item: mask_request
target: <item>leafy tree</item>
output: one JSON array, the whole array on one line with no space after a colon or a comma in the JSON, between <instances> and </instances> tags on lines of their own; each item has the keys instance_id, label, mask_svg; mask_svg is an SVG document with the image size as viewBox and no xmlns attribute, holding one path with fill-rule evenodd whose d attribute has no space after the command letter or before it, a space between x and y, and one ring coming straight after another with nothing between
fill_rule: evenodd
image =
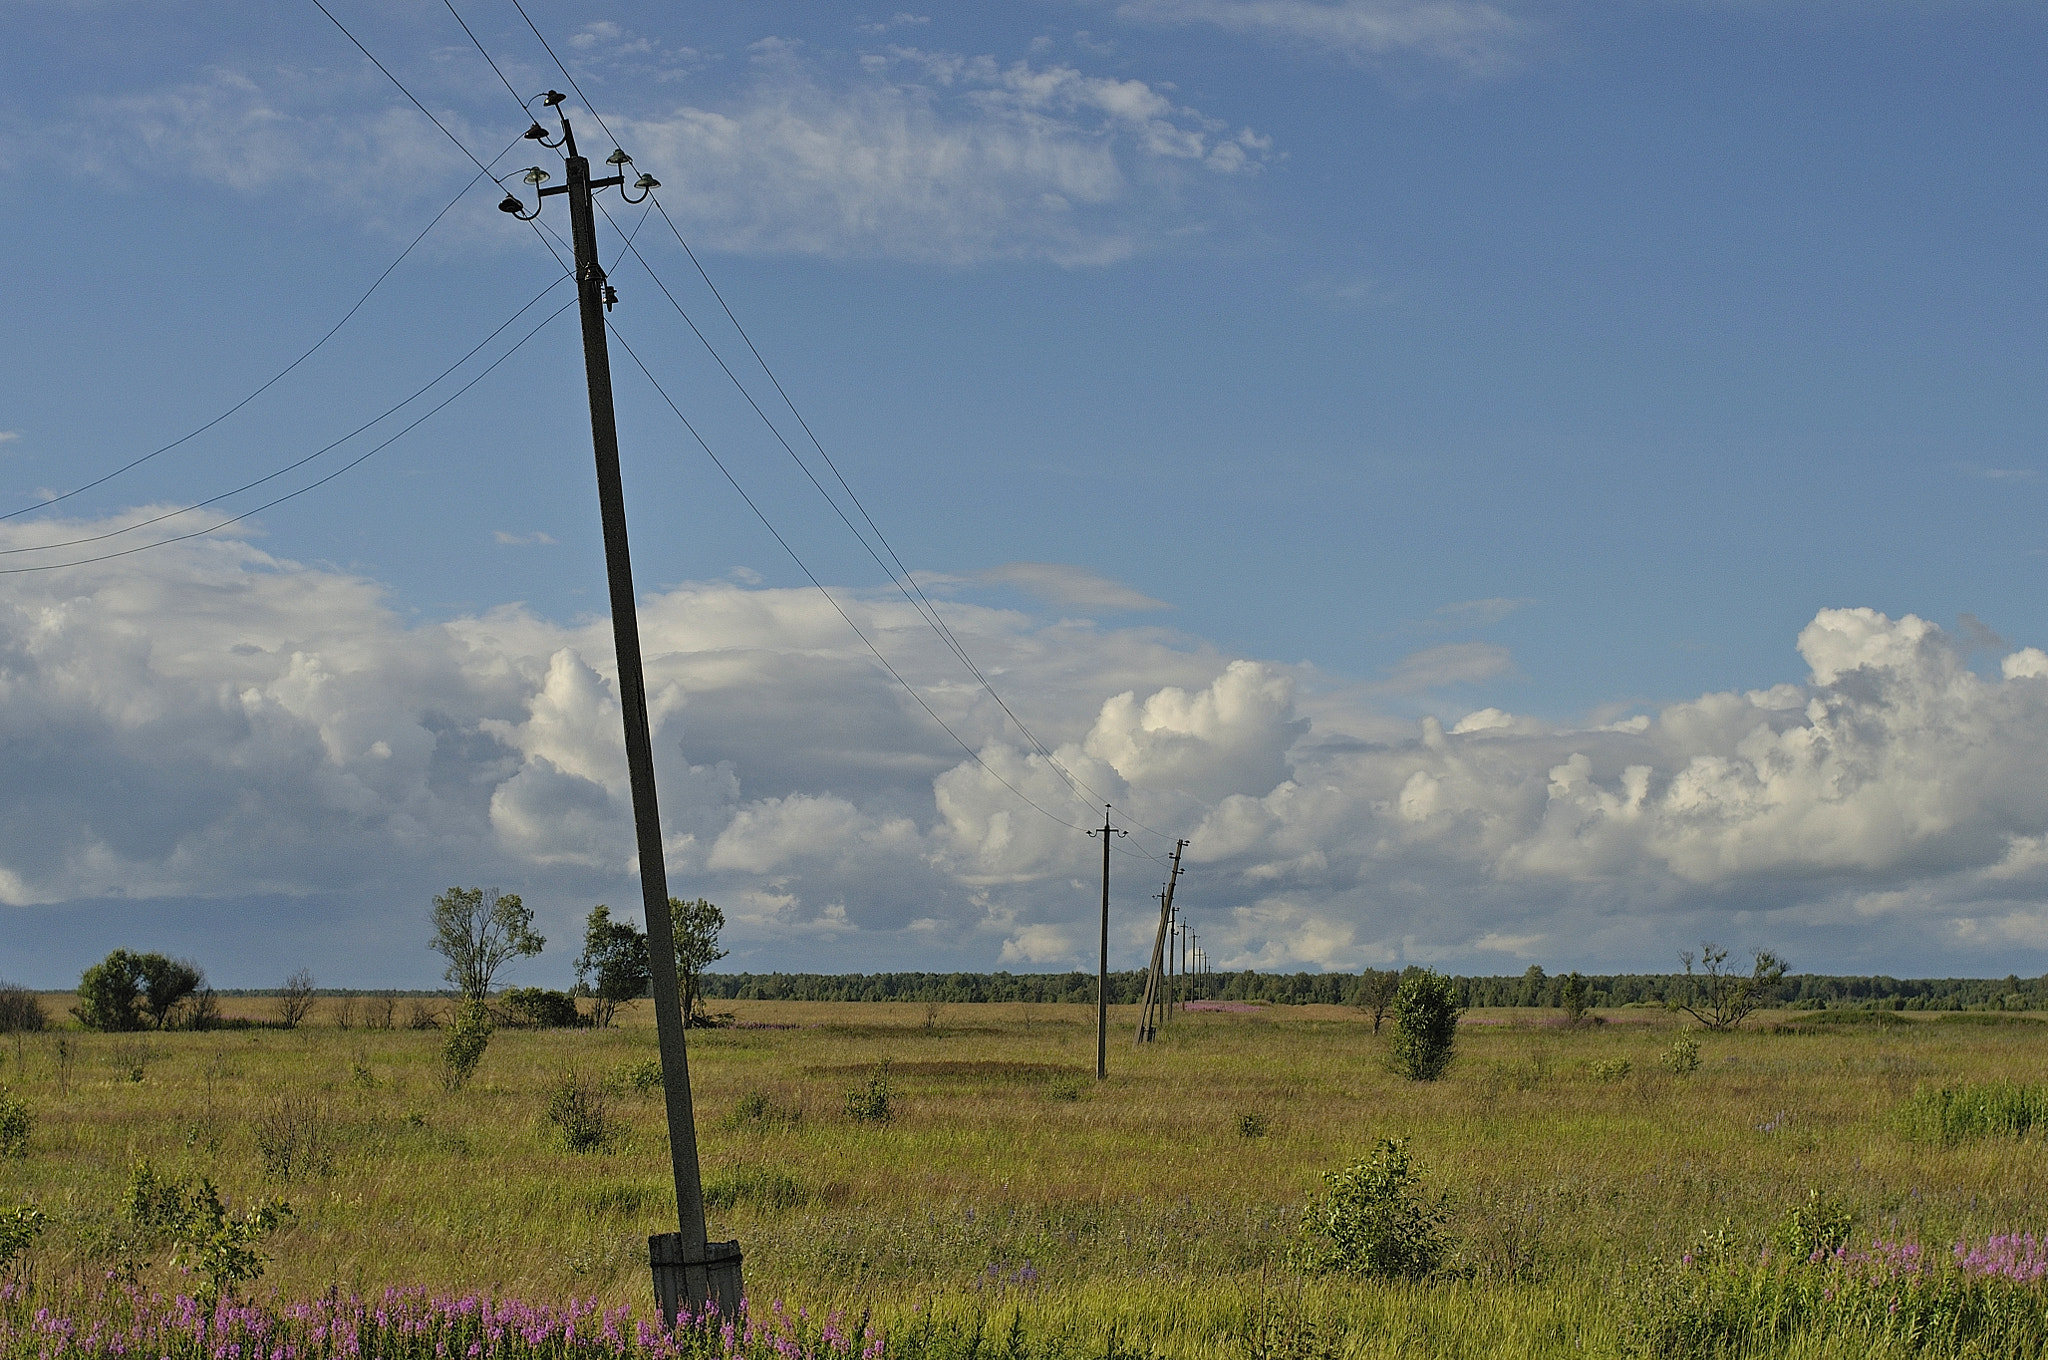
<instances>
[{"instance_id":1,"label":"leafy tree","mask_svg":"<svg viewBox=\"0 0 2048 1360\"><path fill-rule=\"evenodd\" d=\"M681 993L681 1006L686 1026L708 1023L699 984L700 975L709 964L727 956L728 951L717 948L717 937L725 922L722 912L707 900L701 898L688 902L670 896L669 901L672 921L677 972Z\"/></svg>"},{"instance_id":2,"label":"leafy tree","mask_svg":"<svg viewBox=\"0 0 2048 1360\"><path fill-rule=\"evenodd\" d=\"M1747 976L1727 969L1728 951L1705 942L1698 957L1699 971L1695 972L1695 955L1690 951L1680 952L1690 992L1689 999L1677 1003L1679 1008L1710 1030L1728 1030L1737 1027L1752 1013L1772 999L1788 968L1785 962L1767 950L1755 950L1752 970Z\"/></svg>"},{"instance_id":3,"label":"leafy tree","mask_svg":"<svg viewBox=\"0 0 2048 1360\"><path fill-rule=\"evenodd\" d=\"M1379 1033L1382 1023L1396 996L1400 983L1400 976L1396 971L1368 968L1362 972L1358 985L1352 996L1352 1004L1371 1018L1374 1035Z\"/></svg>"},{"instance_id":4,"label":"leafy tree","mask_svg":"<svg viewBox=\"0 0 2048 1360\"><path fill-rule=\"evenodd\" d=\"M434 934L429 946L449 961L444 976L464 998L480 1003L488 994L497 971L512 958L537 956L545 946L545 939L532 930L533 912L524 906L518 894L502 894L496 889L453 887L433 899L432 917Z\"/></svg>"},{"instance_id":5,"label":"leafy tree","mask_svg":"<svg viewBox=\"0 0 2048 1360\"><path fill-rule=\"evenodd\" d=\"M631 921L612 921L607 905L597 904L587 916L584 949L575 964L579 984L593 999L592 1023L599 1028L609 1027L620 1004L646 995L651 977L646 935Z\"/></svg>"},{"instance_id":6,"label":"leafy tree","mask_svg":"<svg viewBox=\"0 0 2048 1360\"><path fill-rule=\"evenodd\" d=\"M1391 1055L1395 1069L1412 1080L1432 1081L1440 1077L1453 1057L1456 1027L1462 1011L1453 979L1433 971L1419 968L1411 970L1402 981L1392 1007L1395 1031Z\"/></svg>"},{"instance_id":7,"label":"leafy tree","mask_svg":"<svg viewBox=\"0 0 2048 1360\"><path fill-rule=\"evenodd\" d=\"M142 1028L141 1001L141 971L139 957L124 949L115 949L99 963L84 970L77 992L78 1004L72 1008L73 1013L87 1029L111 1032L131 1031Z\"/></svg>"},{"instance_id":8,"label":"leafy tree","mask_svg":"<svg viewBox=\"0 0 2048 1360\"><path fill-rule=\"evenodd\" d=\"M203 971L189 960L173 960L157 952L133 956L138 967L142 992L139 1004L153 1026L159 1030L169 1028L175 1013L206 985Z\"/></svg>"},{"instance_id":9,"label":"leafy tree","mask_svg":"<svg viewBox=\"0 0 2048 1360\"><path fill-rule=\"evenodd\" d=\"M1584 1020L1591 1004L1591 988L1582 975L1574 971L1561 981L1558 991L1559 1004L1566 1012L1568 1020L1574 1025Z\"/></svg>"}]
</instances>

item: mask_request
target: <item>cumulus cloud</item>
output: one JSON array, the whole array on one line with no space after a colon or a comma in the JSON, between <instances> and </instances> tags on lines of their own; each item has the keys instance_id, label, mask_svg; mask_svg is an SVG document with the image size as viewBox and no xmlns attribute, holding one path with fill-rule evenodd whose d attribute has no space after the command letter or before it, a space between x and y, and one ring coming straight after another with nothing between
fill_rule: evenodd
<instances>
[{"instance_id":1,"label":"cumulus cloud","mask_svg":"<svg viewBox=\"0 0 2048 1360\"><path fill-rule=\"evenodd\" d=\"M2014 967L2014 952L2048 950L2048 651L2023 646L1974 671L1970 642L1915 616L1826 608L1798 636L1805 676L1752 690L1711 693L1615 724L1557 725L1492 707L1409 726L1303 697L1312 674L1163 635L951 603L947 617L1045 746L1033 749L900 599L845 591L847 607L974 753L962 752L869 657L817 594L713 581L650 594L641 613L671 883L727 906L736 963L771 967L1064 966L1087 952L1100 849L1080 833L1108 800L1135 834L1117 847L1116 949L1135 959L1149 940L1148 894L1172 835L1190 836L1183 900L1220 965L1323 968L1422 960L1483 969L1521 958L1570 966L1658 967L1700 937L1776 946L1814 967ZM514 606L428 626L401 619L372 580L284 561L229 538L0 585L0 900L11 922L46 922L77 902L217 901L222 939L250 901L321 900L324 920L355 902L417 901L451 882L494 882L529 893L558 937L592 901L635 902L630 818L607 622L559 623ZM0 526L0 546L21 545L76 526Z\"/></svg>"},{"instance_id":2,"label":"cumulus cloud","mask_svg":"<svg viewBox=\"0 0 2048 1360\"><path fill-rule=\"evenodd\" d=\"M1198 24L1364 63L1400 54L1414 54L1478 75L1494 74L1510 66L1527 35L1526 23L1481 0L1123 0L1116 12L1131 22L1177 25Z\"/></svg>"}]
</instances>

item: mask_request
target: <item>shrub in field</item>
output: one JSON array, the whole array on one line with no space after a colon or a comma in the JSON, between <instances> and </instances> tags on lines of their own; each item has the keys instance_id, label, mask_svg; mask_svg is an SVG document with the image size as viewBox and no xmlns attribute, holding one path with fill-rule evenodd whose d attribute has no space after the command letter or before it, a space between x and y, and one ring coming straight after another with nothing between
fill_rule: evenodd
<instances>
[{"instance_id":1,"label":"shrub in field","mask_svg":"<svg viewBox=\"0 0 2048 1360\"><path fill-rule=\"evenodd\" d=\"M1339 1272L1377 1278L1418 1280L1433 1274L1446 1259L1450 1244L1444 1227L1448 1217L1444 1196L1428 1196L1401 1140L1382 1139L1374 1153L1365 1161L1323 1175L1329 1190L1309 1203L1304 1211L1301 1242L1293 1253L1297 1265L1311 1272Z\"/></svg>"},{"instance_id":2,"label":"shrub in field","mask_svg":"<svg viewBox=\"0 0 2048 1360\"><path fill-rule=\"evenodd\" d=\"M1565 1011L1568 1022L1574 1025L1582 1023L1586 1020L1592 998L1590 984L1575 970L1560 981L1558 992L1559 1005Z\"/></svg>"},{"instance_id":3,"label":"shrub in field","mask_svg":"<svg viewBox=\"0 0 2048 1360\"><path fill-rule=\"evenodd\" d=\"M240 1217L232 1216L211 1180L201 1177L196 1184L165 1180L145 1159L132 1170L128 1194L129 1215L137 1228L150 1235L173 1242L172 1262L197 1272L204 1282L198 1293L199 1302L206 1307L231 1296L240 1285L261 1276L266 1263L260 1243L294 1212L287 1202L277 1197L249 1205Z\"/></svg>"},{"instance_id":4,"label":"shrub in field","mask_svg":"<svg viewBox=\"0 0 2048 1360\"><path fill-rule=\"evenodd\" d=\"M551 1086L545 1114L556 1135L568 1150L581 1153L605 1151L614 1143L620 1131L617 1122L611 1115L609 1098L603 1084L571 1070L559 1074Z\"/></svg>"},{"instance_id":5,"label":"shrub in field","mask_svg":"<svg viewBox=\"0 0 2048 1360\"><path fill-rule=\"evenodd\" d=\"M1950 1145L1971 1138L1990 1136L2023 1137L2036 1130L2048 1130L2048 1085L2001 1082L1959 1084L1917 1091L1898 1113L1897 1122L1908 1136Z\"/></svg>"},{"instance_id":6,"label":"shrub in field","mask_svg":"<svg viewBox=\"0 0 2048 1360\"><path fill-rule=\"evenodd\" d=\"M483 1057L493 1031L492 1023L487 1008L480 1000L464 1000L458 1009L443 1044L442 1059L444 1087L451 1091L461 1089L474 1074Z\"/></svg>"},{"instance_id":7,"label":"shrub in field","mask_svg":"<svg viewBox=\"0 0 2048 1360\"><path fill-rule=\"evenodd\" d=\"M314 1095L289 1091L273 1098L255 1122L254 1141L267 1177L287 1182L311 1175L323 1175L332 1170L334 1156L332 1131L327 1111Z\"/></svg>"},{"instance_id":8,"label":"shrub in field","mask_svg":"<svg viewBox=\"0 0 2048 1360\"><path fill-rule=\"evenodd\" d=\"M34 1114L25 1100L11 1093L6 1086L0 1084L0 1157L23 1158L27 1156L29 1139L34 1125Z\"/></svg>"},{"instance_id":9,"label":"shrub in field","mask_svg":"<svg viewBox=\"0 0 2048 1360\"><path fill-rule=\"evenodd\" d=\"M1415 969L1403 979L1392 1006L1395 1029L1391 1058L1396 1070L1411 1080L1432 1081L1440 1077L1453 1057L1457 1024L1463 1008L1458 1004L1455 985L1450 978L1426 969Z\"/></svg>"},{"instance_id":10,"label":"shrub in field","mask_svg":"<svg viewBox=\"0 0 2048 1360\"><path fill-rule=\"evenodd\" d=\"M608 1083L616 1091L628 1091L641 1095L648 1095L662 1090L663 1075L659 1057L643 1059L623 1064L614 1070Z\"/></svg>"},{"instance_id":11,"label":"shrub in field","mask_svg":"<svg viewBox=\"0 0 2048 1360\"><path fill-rule=\"evenodd\" d=\"M1270 1130L1270 1119L1265 1113L1256 1111L1240 1113L1236 1120L1236 1128L1240 1137L1249 1140L1264 1138Z\"/></svg>"},{"instance_id":12,"label":"shrub in field","mask_svg":"<svg viewBox=\"0 0 2048 1360\"><path fill-rule=\"evenodd\" d=\"M308 969L300 968L287 977L276 998L276 1005L281 1026L288 1030L297 1028L310 1015L316 996L315 979Z\"/></svg>"},{"instance_id":13,"label":"shrub in field","mask_svg":"<svg viewBox=\"0 0 2048 1360\"><path fill-rule=\"evenodd\" d=\"M1700 1047L1697 1039L1689 1033L1681 1033L1675 1038L1670 1046L1659 1058L1659 1064L1675 1076L1688 1076L1697 1072L1701 1064Z\"/></svg>"},{"instance_id":14,"label":"shrub in field","mask_svg":"<svg viewBox=\"0 0 2048 1360\"><path fill-rule=\"evenodd\" d=\"M442 1028L442 1012L438 1003L428 998L412 998L409 1004L406 1017L406 1028L416 1031L432 1030Z\"/></svg>"},{"instance_id":15,"label":"shrub in field","mask_svg":"<svg viewBox=\"0 0 2048 1360\"><path fill-rule=\"evenodd\" d=\"M574 998L564 991L536 988L507 989L498 996L498 1007L509 1016L514 1024L539 1028L572 1028L580 1026L583 1022Z\"/></svg>"},{"instance_id":16,"label":"shrub in field","mask_svg":"<svg viewBox=\"0 0 2048 1360\"><path fill-rule=\"evenodd\" d=\"M40 1032L48 1026L48 1016L38 996L26 988L17 985L0 983L0 1034L11 1033Z\"/></svg>"},{"instance_id":17,"label":"shrub in field","mask_svg":"<svg viewBox=\"0 0 2048 1360\"><path fill-rule=\"evenodd\" d=\"M1088 1083L1080 1076L1063 1076L1054 1078L1048 1085L1047 1094L1050 1099L1061 1102L1079 1102L1087 1096Z\"/></svg>"},{"instance_id":18,"label":"shrub in field","mask_svg":"<svg viewBox=\"0 0 2048 1360\"><path fill-rule=\"evenodd\" d=\"M727 1122L729 1128L774 1126L793 1127L801 1122L803 1112L795 1106L782 1104L774 1099L765 1091L756 1089L741 1096Z\"/></svg>"},{"instance_id":19,"label":"shrub in field","mask_svg":"<svg viewBox=\"0 0 2048 1360\"><path fill-rule=\"evenodd\" d=\"M73 1013L86 1028L111 1032L134 1031L148 1024L158 1029L170 1028L178 1011L205 987L204 973L194 964L155 953L135 953L118 948L82 974Z\"/></svg>"},{"instance_id":20,"label":"shrub in field","mask_svg":"<svg viewBox=\"0 0 2048 1360\"><path fill-rule=\"evenodd\" d=\"M1587 1071L1594 1079L1603 1083L1611 1083L1625 1079L1631 1073L1632 1065L1627 1057L1611 1057L1611 1058L1591 1060L1587 1064Z\"/></svg>"},{"instance_id":21,"label":"shrub in field","mask_svg":"<svg viewBox=\"0 0 2048 1360\"><path fill-rule=\"evenodd\" d=\"M19 1206L8 1213L0 1216L0 1270L6 1269L14 1258L28 1248L47 1225L47 1217L33 1206Z\"/></svg>"},{"instance_id":22,"label":"shrub in field","mask_svg":"<svg viewBox=\"0 0 2048 1360\"><path fill-rule=\"evenodd\" d=\"M1379 1034L1385 1016L1392 1005L1400 985L1400 975L1394 971L1368 968L1363 971L1351 998L1351 1004L1371 1019L1373 1034Z\"/></svg>"},{"instance_id":23,"label":"shrub in field","mask_svg":"<svg viewBox=\"0 0 2048 1360\"><path fill-rule=\"evenodd\" d=\"M1805 1260L1835 1253L1843 1249L1853 1225L1853 1213L1844 1205L1810 1190L1806 1202L1792 1210L1772 1232L1771 1245L1792 1260Z\"/></svg>"},{"instance_id":24,"label":"shrub in field","mask_svg":"<svg viewBox=\"0 0 2048 1360\"><path fill-rule=\"evenodd\" d=\"M894 1117L894 1103L888 1077L889 1060L885 1058L873 1069L865 1085L847 1093L845 1105L847 1115L858 1123L888 1123Z\"/></svg>"}]
</instances>

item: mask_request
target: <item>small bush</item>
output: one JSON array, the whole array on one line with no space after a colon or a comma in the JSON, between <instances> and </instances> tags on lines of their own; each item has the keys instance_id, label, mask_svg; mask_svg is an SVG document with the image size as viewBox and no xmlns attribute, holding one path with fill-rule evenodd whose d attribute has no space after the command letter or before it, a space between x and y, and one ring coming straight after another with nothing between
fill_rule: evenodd
<instances>
[{"instance_id":1,"label":"small bush","mask_svg":"<svg viewBox=\"0 0 2048 1360\"><path fill-rule=\"evenodd\" d=\"M2048 1085L1994 1082L1962 1084L1918 1091L1899 1112L1898 1121L1908 1136L1949 1144L1976 1137L1997 1136L2020 1138L2037 1129L2048 1129Z\"/></svg>"},{"instance_id":2,"label":"small bush","mask_svg":"<svg viewBox=\"0 0 2048 1360\"><path fill-rule=\"evenodd\" d=\"M1587 1071L1594 1079L1603 1083L1611 1083L1625 1079L1632 1070L1632 1063L1625 1057L1612 1057L1587 1062Z\"/></svg>"},{"instance_id":3,"label":"small bush","mask_svg":"<svg viewBox=\"0 0 2048 1360\"><path fill-rule=\"evenodd\" d=\"M256 1121L254 1141L267 1177L285 1182L330 1172L334 1161L333 1138L326 1110L314 1095L299 1093L288 1093L274 1097Z\"/></svg>"},{"instance_id":4,"label":"small bush","mask_svg":"<svg viewBox=\"0 0 2048 1360\"><path fill-rule=\"evenodd\" d=\"M0 1157L25 1158L28 1152L28 1143L35 1122L33 1112L25 1100L13 1094L4 1086L0 1086Z\"/></svg>"},{"instance_id":5,"label":"small bush","mask_svg":"<svg viewBox=\"0 0 2048 1360\"><path fill-rule=\"evenodd\" d=\"M1448 1217L1444 1196L1427 1197L1402 1140L1382 1139L1370 1159L1324 1175L1329 1192L1310 1202L1303 1213L1303 1241L1294 1254L1296 1263L1309 1272L1338 1272L1374 1278L1419 1280L1433 1274L1445 1260L1450 1246L1444 1227Z\"/></svg>"},{"instance_id":6,"label":"small bush","mask_svg":"<svg viewBox=\"0 0 2048 1360\"><path fill-rule=\"evenodd\" d=\"M1078 1102L1084 1099L1087 1093L1088 1082L1078 1076L1064 1076L1053 1079L1048 1086L1048 1095L1051 1100L1062 1102Z\"/></svg>"},{"instance_id":7,"label":"small bush","mask_svg":"<svg viewBox=\"0 0 2048 1360\"><path fill-rule=\"evenodd\" d=\"M1659 1063L1664 1069L1677 1076L1688 1076L1697 1072L1701 1064L1700 1047L1698 1040L1689 1032L1683 1032L1676 1037L1670 1046L1659 1058Z\"/></svg>"},{"instance_id":8,"label":"small bush","mask_svg":"<svg viewBox=\"0 0 2048 1360\"><path fill-rule=\"evenodd\" d=\"M1240 1137L1249 1140L1264 1138L1270 1130L1270 1119L1264 1112L1243 1112L1237 1117L1236 1128Z\"/></svg>"},{"instance_id":9,"label":"small bush","mask_svg":"<svg viewBox=\"0 0 2048 1360\"><path fill-rule=\"evenodd\" d=\"M1433 1081L1441 1076L1453 1058L1457 1024L1463 1008L1458 1004L1455 985L1450 978L1426 969L1416 969L1403 979L1393 1004L1394 1034L1391 1058L1396 1071L1414 1081Z\"/></svg>"},{"instance_id":10,"label":"small bush","mask_svg":"<svg viewBox=\"0 0 2048 1360\"><path fill-rule=\"evenodd\" d=\"M609 1150L621 1130L610 1112L609 1097L602 1084L575 1072L562 1072L553 1083L546 1108L546 1118L565 1148L572 1152L587 1153Z\"/></svg>"},{"instance_id":11,"label":"small bush","mask_svg":"<svg viewBox=\"0 0 2048 1360\"><path fill-rule=\"evenodd\" d=\"M480 1002L471 1000L464 1002L457 1012L444 1042L442 1055L444 1085L449 1091L458 1090L470 1080L482 1059L494 1029L486 1007Z\"/></svg>"},{"instance_id":12,"label":"small bush","mask_svg":"<svg viewBox=\"0 0 2048 1360\"><path fill-rule=\"evenodd\" d=\"M626 1063L614 1070L609 1083L613 1090L624 1092L628 1091L642 1096L660 1093L663 1085L663 1074L659 1057L654 1057Z\"/></svg>"},{"instance_id":13,"label":"small bush","mask_svg":"<svg viewBox=\"0 0 2048 1360\"><path fill-rule=\"evenodd\" d=\"M801 1122L801 1110L793 1106L779 1103L766 1092L758 1089L744 1094L737 1103L727 1121L727 1126L733 1128L782 1126L793 1127Z\"/></svg>"},{"instance_id":14,"label":"small bush","mask_svg":"<svg viewBox=\"0 0 2048 1360\"><path fill-rule=\"evenodd\" d=\"M575 1028L584 1023L574 998L565 992L535 987L506 990L498 996L498 1005L507 1015L510 1023L523 1027L546 1028Z\"/></svg>"},{"instance_id":15,"label":"small bush","mask_svg":"<svg viewBox=\"0 0 2048 1360\"><path fill-rule=\"evenodd\" d=\"M21 1206L0 1217L0 1270L4 1270L14 1258L28 1247L47 1225L47 1217L33 1206Z\"/></svg>"},{"instance_id":16,"label":"small bush","mask_svg":"<svg viewBox=\"0 0 2048 1360\"><path fill-rule=\"evenodd\" d=\"M1840 1250L1847 1241L1854 1219L1852 1211L1845 1206L1810 1189L1806 1202L1792 1210L1772 1233L1771 1245L1791 1260L1813 1260Z\"/></svg>"},{"instance_id":17,"label":"small bush","mask_svg":"<svg viewBox=\"0 0 2048 1360\"><path fill-rule=\"evenodd\" d=\"M48 1015L37 995L24 987L8 984L0 984L0 1034L43 1031L48 1026Z\"/></svg>"},{"instance_id":18,"label":"small bush","mask_svg":"<svg viewBox=\"0 0 2048 1360\"><path fill-rule=\"evenodd\" d=\"M797 1207L810 1201L810 1193L794 1175L779 1168L742 1165L704 1184L703 1195L707 1208L730 1209L742 1204L750 1204L769 1209Z\"/></svg>"},{"instance_id":19,"label":"small bush","mask_svg":"<svg viewBox=\"0 0 2048 1360\"><path fill-rule=\"evenodd\" d=\"M894 1118L894 1104L888 1078L889 1060L885 1058L873 1070L864 1086L847 1093L845 1104L847 1115L857 1123L888 1123Z\"/></svg>"},{"instance_id":20,"label":"small bush","mask_svg":"<svg viewBox=\"0 0 2048 1360\"><path fill-rule=\"evenodd\" d=\"M429 998L415 997L410 1000L407 1010L406 1027L415 1031L439 1029L442 1024L442 1010L437 1002Z\"/></svg>"}]
</instances>

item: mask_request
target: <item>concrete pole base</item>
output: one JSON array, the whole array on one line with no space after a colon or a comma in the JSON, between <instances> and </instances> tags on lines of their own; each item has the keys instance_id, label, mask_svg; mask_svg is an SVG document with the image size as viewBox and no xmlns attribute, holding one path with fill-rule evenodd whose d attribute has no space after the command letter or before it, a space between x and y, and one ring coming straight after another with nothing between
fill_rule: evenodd
<instances>
[{"instance_id":1,"label":"concrete pole base","mask_svg":"<svg viewBox=\"0 0 2048 1360\"><path fill-rule=\"evenodd\" d=\"M686 1244L680 1233L667 1233L649 1237L650 1262L657 1307L666 1326L673 1330L680 1312L694 1319L702 1317L708 1305L715 1305L719 1317L731 1319L738 1316L743 1295L741 1250L738 1241Z\"/></svg>"}]
</instances>

